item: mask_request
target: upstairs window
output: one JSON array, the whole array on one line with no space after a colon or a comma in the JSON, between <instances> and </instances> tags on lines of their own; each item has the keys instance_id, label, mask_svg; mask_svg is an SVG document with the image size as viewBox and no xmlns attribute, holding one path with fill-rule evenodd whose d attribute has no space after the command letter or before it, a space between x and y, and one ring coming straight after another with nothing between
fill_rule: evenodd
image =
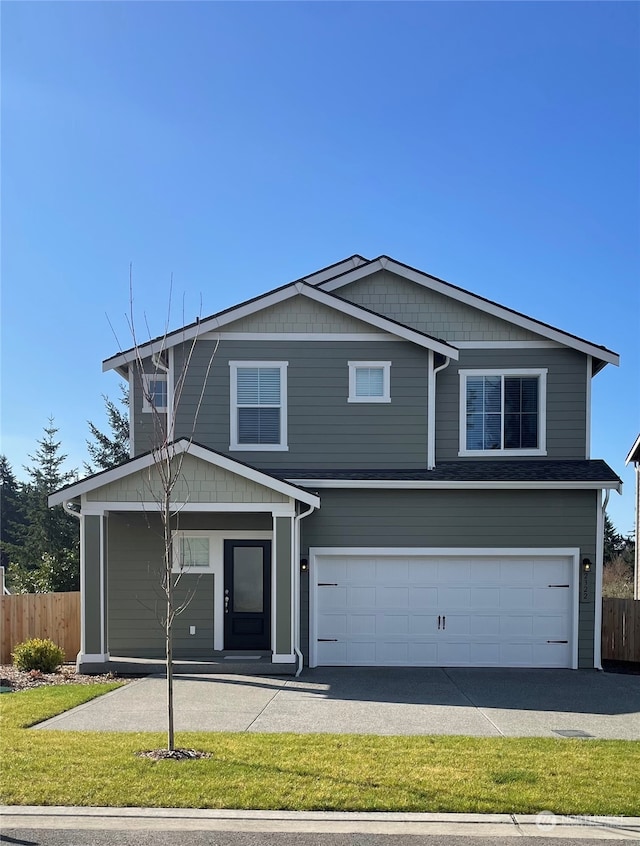
<instances>
[{"instance_id":1,"label":"upstairs window","mask_svg":"<svg viewBox=\"0 0 640 846\"><path fill-rule=\"evenodd\" d=\"M230 362L231 374L231 426L230 450L287 450L286 383L287 362L248 362L237 361Z\"/></svg>"},{"instance_id":2,"label":"upstairs window","mask_svg":"<svg viewBox=\"0 0 640 846\"><path fill-rule=\"evenodd\" d=\"M476 455L482 453L505 455L546 455L546 370L509 370L460 370L460 455Z\"/></svg>"},{"instance_id":3,"label":"upstairs window","mask_svg":"<svg viewBox=\"0 0 640 846\"><path fill-rule=\"evenodd\" d=\"M163 413L167 412L168 402L167 379L166 374L146 374L142 374L143 386L143 406L142 411L150 413L154 411Z\"/></svg>"},{"instance_id":4,"label":"upstairs window","mask_svg":"<svg viewBox=\"0 0 640 846\"><path fill-rule=\"evenodd\" d=\"M348 402L363 402L367 403L378 402L390 402L390 370L391 362L355 361L349 361L349 391Z\"/></svg>"}]
</instances>

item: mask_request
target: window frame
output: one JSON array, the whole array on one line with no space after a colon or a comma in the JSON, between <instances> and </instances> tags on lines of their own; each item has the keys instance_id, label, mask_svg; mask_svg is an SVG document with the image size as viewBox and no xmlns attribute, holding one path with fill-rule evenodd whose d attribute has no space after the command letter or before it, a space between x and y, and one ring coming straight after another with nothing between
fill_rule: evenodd
<instances>
[{"instance_id":1,"label":"window frame","mask_svg":"<svg viewBox=\"0 0 640 846\"><path fill-rule=\"evenodd\" d=\"M167 413L169 400L168 391L168 374L163 372L161 373L142 373L142 380L143 396L142 411L146 413ZM150 399L151 392L150 385L150 381L159 382L163 382L165 386L166 405L162 406L156 406Z\"/></svg>"},{"instance_id":2,"label":"window frame","mask_svg":"<svg viewBox=\"0 0 640 846\"><path fill-rule=\"evenodd\" d=\"M200 530L179 530L172 533L172 573L177 574L197 574L212 573L214 570L214 537L212 531ZM186 538L202 539L205 538L208 540L209 552L209 560L207 566L195 566L191 565L185 566L180 564L180 541Z\"/></svg>"},{"instance_id":3,"label":"window frame","mask_svg":"<svg viewBox=\"0 0 640 846\"><path fill-rule=\"evenodd\" d=\"M391 361L355 361L348 361L349 388L348 397L348 403L391 403L390 386L390 375ZM356 394L357 378L357 369L381 369L383 372L383 392L381 396L360 396Z\"/></svg>"},{"instance_id":4,"label":"window frame","mask_svg":"<svg viewBox=\"0 0 640 846\"><path fill-rule=\"evenodd\" d=\"M229 362L230 377L230 451L288 451L287 410L287 375L288 361L234 360ZM238 370L244 368L278 368L280 372L280 441L276 444L251 444L238 442L239 407L237 400L238 395L237 384ZM278 407L272 405L264 407Z\"/></svg>"},{"instance_id":5,"label":"window frame","mask_svg":"<svg viewBox=\"0 0 640 846\"><path fill-rule=\"evenodd\" d=\"M459 424L459 450L458 455L462 457L495 456L547 456L546 436L547 368L499 368L489 369L485 368L471 369L459 369L460 385ZM488 377L502 377L500 414L501 420L501 443L504 443L504 377L538 377L538 447L517 448L513 449L502 446L500 449L468 449L467 444L467 380L469 378Z\"/></svg>"}]
</instances>

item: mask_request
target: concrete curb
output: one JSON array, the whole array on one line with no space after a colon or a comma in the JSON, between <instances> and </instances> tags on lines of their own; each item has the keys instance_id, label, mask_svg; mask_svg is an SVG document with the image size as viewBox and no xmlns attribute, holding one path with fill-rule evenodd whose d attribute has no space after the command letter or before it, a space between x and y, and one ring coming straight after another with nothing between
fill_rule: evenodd
<instances>
[{"instance_id":1,"label":"concrete curb","mask_svg":"<svg viewBox=\"0 0 640 846\"><path fill-rule=\"evenodd\" d=\"M640 817L558 816L545 811L537 815L502 814L393 813L387 812L258 811L226 809L133 808L1 806L2 830L21 829L93 830L105 828L123 830L145 830L322 833L445 835L497 837L527 837L640 840Z\"/></svg>"}]
</instances>

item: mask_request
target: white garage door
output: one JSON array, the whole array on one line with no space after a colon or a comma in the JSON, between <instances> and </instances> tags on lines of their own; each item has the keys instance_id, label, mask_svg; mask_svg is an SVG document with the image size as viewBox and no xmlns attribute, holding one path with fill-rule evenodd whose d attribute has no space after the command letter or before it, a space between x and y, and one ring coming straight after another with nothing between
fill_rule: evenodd
<instances>
[{"instance_id":1,"label":"white garage door","mask_svg":"<svg viewBox=\"0 0 640 846\"><path fill-rule=\"evenodd\" d=\"M575 625L574 558L566 555L488 555L412 554L410 550L370 554L333 554L327 549L313 556L311 611L312 665L563 667L575 666Z\"/></svg>"}]
</instances>

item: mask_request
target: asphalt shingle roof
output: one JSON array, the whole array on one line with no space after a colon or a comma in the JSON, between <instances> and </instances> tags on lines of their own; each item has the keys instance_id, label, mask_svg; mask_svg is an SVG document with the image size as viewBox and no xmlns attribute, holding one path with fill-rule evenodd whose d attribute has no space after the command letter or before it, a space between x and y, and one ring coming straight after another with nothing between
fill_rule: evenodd
<instances>
[{"instance_id":1,"label":"asphalt shingle roof","mask_svg":"<svg viewBox=\"0 0 640 846\"><path fill-rule=\"evenodd\" d=\"M474 481L487 482L620 482L619 476L602 460L551 460L517 461L488 459L439 463L434 470L378 470L344 469L330 470L280 469L264 471L275 476L293 481L297 479L322 480L386 481L405 481L462 482Z\"/></svg>"}]
</instances>

